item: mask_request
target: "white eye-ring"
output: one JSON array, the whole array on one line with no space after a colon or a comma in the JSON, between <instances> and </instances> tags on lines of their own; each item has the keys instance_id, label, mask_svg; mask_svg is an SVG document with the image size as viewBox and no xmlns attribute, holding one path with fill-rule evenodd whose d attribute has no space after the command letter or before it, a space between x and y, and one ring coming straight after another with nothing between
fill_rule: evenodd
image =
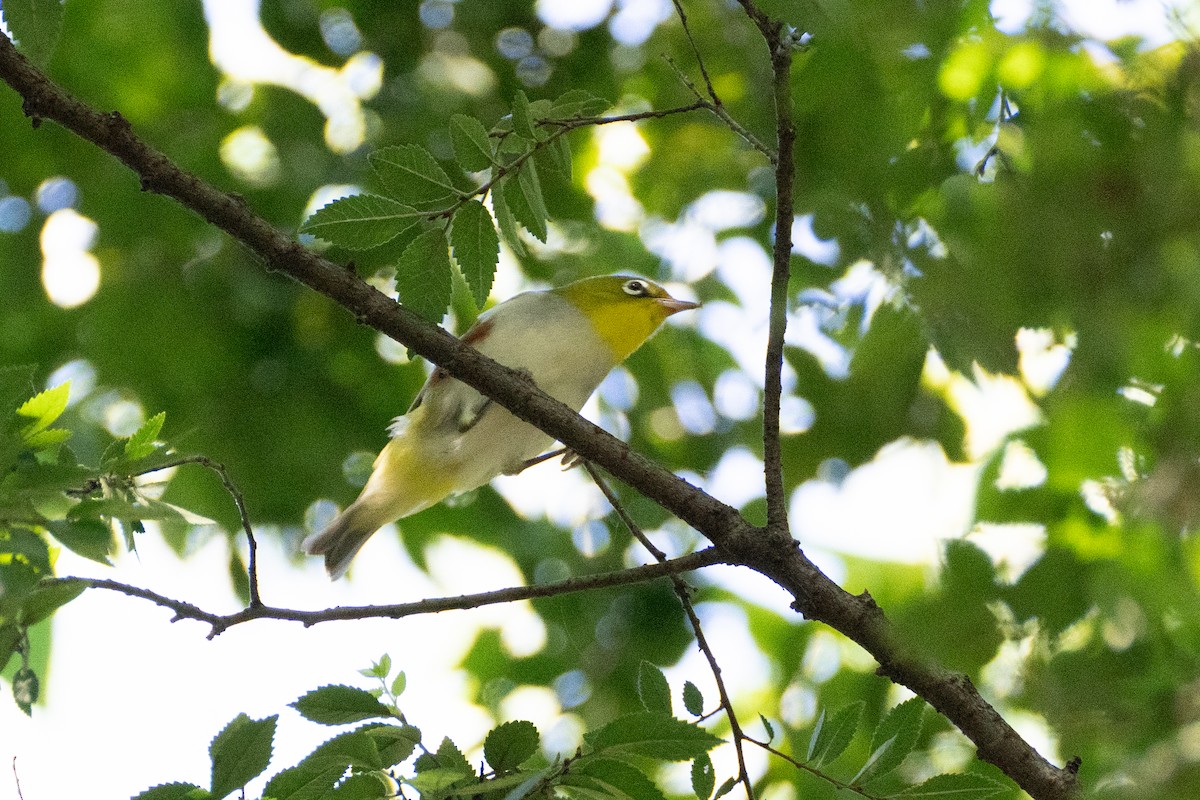
<instances>
[{"instance_id":1,"label":"white eye-ring","mask_svg":"<svg viewBox=\"0 0 1200 800\"><path fill-rule=\"evenodd\" d=\"M645 297L649 295L648 287L645 281L636 279L632 279L625 282L622 287L624 292L633 297Z\"/></svg>"}]
</instances>

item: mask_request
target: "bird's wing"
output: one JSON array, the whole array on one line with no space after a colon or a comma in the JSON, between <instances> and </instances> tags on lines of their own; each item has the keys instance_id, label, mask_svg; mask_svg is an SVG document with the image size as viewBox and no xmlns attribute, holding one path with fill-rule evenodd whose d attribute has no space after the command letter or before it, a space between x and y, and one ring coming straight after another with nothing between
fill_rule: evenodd
<instances>
[{"instance_id":1,"label":"bird's wing","mask_svg":"<svg viewBox=\"0 0 1200 800\"><path fill-rule=\"evenodd\" d=\"M430 422L435 428L452 423L459 433L465 432L477 423L491 403L490 399L463 383L453 380L443 368L437 367L426 381L408 410L406 417L427 402L430 406L426 413L430 415ZM491 316L483 316L460 339L464 342L478 348L492 330L494 322Z\"/></svg>"}]
</instances>

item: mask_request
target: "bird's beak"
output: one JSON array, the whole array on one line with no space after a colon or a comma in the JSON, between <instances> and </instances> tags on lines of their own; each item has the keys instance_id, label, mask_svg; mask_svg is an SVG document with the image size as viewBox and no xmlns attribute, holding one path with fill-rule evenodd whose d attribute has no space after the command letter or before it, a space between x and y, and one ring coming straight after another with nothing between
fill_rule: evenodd
<instances>
[{"instance_id":1,"label":"bird's beak","mask_svg":"<svg viewBox=\"0 0 1200 800\"><path fill-rule=\"evenodd\" d=\"M666 309L668 316L682 311L697 308L702 304L697 302L681 300L671 297L664 297L660 298L656 298L656 302Z\"/></svg>"}]
</instances>

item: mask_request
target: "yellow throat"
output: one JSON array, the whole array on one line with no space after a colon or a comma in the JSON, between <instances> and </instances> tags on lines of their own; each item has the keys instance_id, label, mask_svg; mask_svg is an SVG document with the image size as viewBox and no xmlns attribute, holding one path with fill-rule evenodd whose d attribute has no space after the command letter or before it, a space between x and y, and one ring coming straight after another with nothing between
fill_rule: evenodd
<instances>
[{"instance_id":1,"label":"yellow throat","mask_svg":"<svg viewBox=\"0 0 1200 800\"><path fill-rule=\"evenodd\" d=\"M675 299L655 283L636 277L616 275L588 278L551 290L569 301L587 317L600 337L611 349L615 363L620 363L642 345L669 316L680 311L697 307L697 303Z\"/></svg>"}]
</instances>

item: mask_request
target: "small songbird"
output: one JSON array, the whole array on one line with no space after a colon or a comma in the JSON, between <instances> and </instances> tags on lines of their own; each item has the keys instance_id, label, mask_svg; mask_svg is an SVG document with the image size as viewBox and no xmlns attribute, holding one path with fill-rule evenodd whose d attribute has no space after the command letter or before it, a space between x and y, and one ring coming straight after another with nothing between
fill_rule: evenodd
<instances>
[{"instance_id":1,"label":"small songbird","mask_svg":"<svg viewBox=\"0 0 1200 800\"><path fill-rule=\"evenodd\" d=\"M450 495L475 489L502 473L515 473L551 444L551 438L439 368L434 370L405 415L395 419L389 430L391 439L375 460L371 476L357 500L322 531L307 538L301 547L310 555L323 554L330 578L341 578L361 546L380 527L434 505ZM542 391L578 411L612 368L621 363L653 335L669 315L699 306L695 302L675 299L656 283L640 278L620 275L588 278L552 290L521 293L482 314L461 339L499 363L524 372Z\"/></svg>"}]
</instances>

